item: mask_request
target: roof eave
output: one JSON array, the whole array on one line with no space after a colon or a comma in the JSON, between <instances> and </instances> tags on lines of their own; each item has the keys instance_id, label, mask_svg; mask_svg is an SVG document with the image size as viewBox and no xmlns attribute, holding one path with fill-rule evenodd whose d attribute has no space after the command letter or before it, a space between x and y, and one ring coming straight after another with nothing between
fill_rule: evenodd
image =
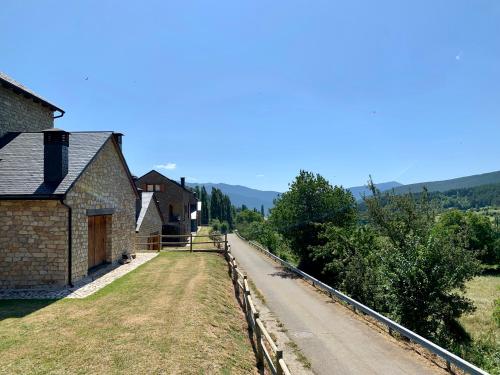
<instances>
[{"instance_id":1,"label":"roof eave","mask_svg":"<svg viewBox=\"0 0 500 375\"><path fill-rule=\"evenodd\" d=\"M64 198L66 194L3 194L5 195L0 195L0 200L59 200Z\"/></svg>"},{"instance_id":2,"label":"roof eave","mask_svg":"<svg viewBox=\"0 0 500 375\"><path fill-rule=\"evenodd\" d=\"M62 117L65 113L65 111L55 105L25 89L1 77L0 78L0 82L2 85L11 89L15 92L22 93L26 97L31 99L35 102L38 102L44 106L48 107L54 112L60 112L60 115L55 116L55 118Z\"/></svg>"}]
</instances>

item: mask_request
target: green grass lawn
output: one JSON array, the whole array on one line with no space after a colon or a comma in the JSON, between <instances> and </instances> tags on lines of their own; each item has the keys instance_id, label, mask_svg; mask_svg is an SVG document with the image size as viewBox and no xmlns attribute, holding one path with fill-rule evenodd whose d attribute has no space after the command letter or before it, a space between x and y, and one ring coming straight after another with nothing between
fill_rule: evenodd
<instances>
[{"instance_id":1,"label":"green grass lawn","mask_svg":"<svg viewBox=\"0 0 500 375\"><path fill-rule=\"evenodd\" d=\"M247 374L256 373L255 358L247 333L244 317L235 299L232 285L228 276L226 263L221 255L208 253L160 253L158 257L133 271L88 298L79 300L39 301L13 300L0 302L0 374L123 374L205 374L216 373Z\"/></svg>"}]
</instances>

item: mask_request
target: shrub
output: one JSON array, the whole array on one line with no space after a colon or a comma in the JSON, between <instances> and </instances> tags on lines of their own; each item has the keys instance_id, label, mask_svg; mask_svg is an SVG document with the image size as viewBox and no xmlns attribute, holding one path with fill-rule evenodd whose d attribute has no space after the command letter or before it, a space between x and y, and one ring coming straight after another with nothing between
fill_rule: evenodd
<instances>
[{"instance_id":1,"label":"shrub","mask_svg":"<svg viewBox=\"0 0 500 375\"><path fill-rule=\"evenodd\" d=\"M229 225L227 221L223 221L220 225L219 229L222 234L227 234L229 229Z\"/></svg>"},{"instance_id":2,"label":"shrub","mask_svg":"<svg viewBox=\"0 0 500 375\"><path fill-rule=\"evenodd\" d=\"M218 219L213 219L212 221L211 219L210 225L212 229L212 231L219 231L220 229L221 224Z\"/></svg>"}]
</instances>

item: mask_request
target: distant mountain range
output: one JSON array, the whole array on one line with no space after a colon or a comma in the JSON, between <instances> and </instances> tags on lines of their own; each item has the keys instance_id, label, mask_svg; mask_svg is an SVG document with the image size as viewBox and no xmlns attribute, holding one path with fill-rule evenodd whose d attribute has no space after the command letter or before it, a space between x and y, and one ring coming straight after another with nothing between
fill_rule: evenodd
<instances>
[{"instance_id":1,"label":"distant mountain range","mask_svg":"<svg viewBox=\"0 0 500 375\"><path fill-rule=\"evenodd\" d=\"M357 186L348 188L351 192L355 198L357 200L362 199L364 195L365 196L371 196L372 194L370 190L367 185L362 185L364 186ZM381 191L384 191L389 190L395 188L404 186L404 185L398 182L394 181L389 181L391 182L386 182L378 184L375 184L377 188Z\"/></svg>"},{"instance_id":2,"label":"distant mountain range","mask_svg":"<svg viewBox=\"0 0 500 375\"><path fill-rule=\"evenodd\" d=\"M430 193L437 191L443 192L454 189L469 188L483 185L500 183L500 171L463 177L440 181L433 181L404 185L395 181L381 183L375 185L382 191L392 190L397 194L403 194L409 192L419 193L425 185ZM233 205L239 207L244 204L251 209L255 208L260 210L261 205L264 205L265 211L273 207L273 201L281 193L274 191L265 191L254 189L239 185L233 185L222 183L189 183L188 185L192 187L203 185L210 195L212 187L218 188L225 194L229 196ZM357 200L361 199L364 195L368 196L372 195L367 186L357 186L348 188Z\"/></svg>"},{"instance_id":3,"label":"distant mountain range","mask_svg":"<svg viewBox=\"0 0 500 375\"><path fill-rule=\"evenodd\" d=\"M254 189L239 185L232 185L224 183L188 183L187 185L192 187L199 186L205 186L206 191L210 194L213 187L221 190L225 194L229 196L232 204L237 207L240 207L244 204L251 209L255 208L260 210L262 204L267 214L268 209L273 207L273 200L281 193L274 191L265 191Z\"/></svg>"},{"instance_id":4,"label":"distant mountain range","mask_svg":"<svg viewBox=\"0 0 500 375\"><path fill-rule=\"evenodd\" d=\"M413 184L403 185L395 188L394 191L397 194L403 194L409 192L417 193L422 191L424 185L428 190L430 192L435 192L437 191L442 192L455 189L469 188L484 185L500 183L500 171L493 172L457 178L447 180L417 183Z\"/></svg>"}]
</instances>

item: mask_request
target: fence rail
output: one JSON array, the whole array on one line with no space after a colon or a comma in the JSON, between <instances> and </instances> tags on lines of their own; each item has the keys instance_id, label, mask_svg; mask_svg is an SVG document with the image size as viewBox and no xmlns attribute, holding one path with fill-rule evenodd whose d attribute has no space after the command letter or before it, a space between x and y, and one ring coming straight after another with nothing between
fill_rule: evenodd
<instances>
[{"instance_id":1,"label":"fence rail","mask_svg":"<svg viewBox=\"0 0 500 375\"><path fill-rule=\"evenodd\" d=\"M255 306L248 283L247 276L242 273L239 269L235 258L228 248L225 254L230 270L232 279L235 289L235 293L243 308L248 324L250 332L256 346L257 361L260 366L267 366L273 375L291 375L291 374L283 358L283 351L279 349L277 345L273 340L259 316L259 313Z\"/></svg>"},{"instance_id":2,"label":"fence rail","mask_svg":"<svg viewBox=\"0 0 500 375\"><path fill-rule=\"evenodd\" d=\"M418 344L439 357L446 361L448 370L451 370L451 364L468 373L476 375L488 375L488 373L441 347L386 317L355 300L335 289L327 285L297 268L273 254L261 245L254 241L248 241L235 230L235 234L241 239L245 241L284 267L297 274L306 280L312 283L312 285L328 293L331 297L335 297L351 306L354 310L358 310L371 317L388 327L389 332L396 331L401 335Z\"/></svg>"},{"instance_id":3,"label":"fence rail","mask_svg":"<svg viewBox=\"0 0 500 375\"><path fill-rule=\"evenodd\" d=\"M135 235L136 240L135 247L136 251L187 251L191 252L202 251L217 251L219 252L227 250L228 246L227 239L227 235L200 235L190 233L192 234L178 235L164 235L156 234L147 236L145 235ZM197 239L205 239L201 241L197 241ZM202 248L198 247L203 244ZM179 239L176 241L173 239Z\"/></svg>"}]
</instances>

